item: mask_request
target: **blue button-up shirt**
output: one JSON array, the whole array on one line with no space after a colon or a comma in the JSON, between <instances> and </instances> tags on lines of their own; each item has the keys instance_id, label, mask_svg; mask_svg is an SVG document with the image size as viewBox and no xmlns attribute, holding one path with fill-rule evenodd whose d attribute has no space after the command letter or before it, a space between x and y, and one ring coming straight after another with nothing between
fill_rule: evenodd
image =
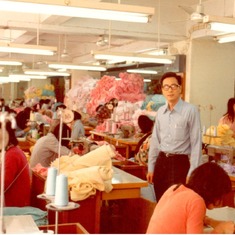
<instances>
[{"instance_id":1,"label":"blue button-up shirt","mask_svg":"<svg viewBox=\"0 0 235 235\"><path fill-rule=\"evenodd\" d=\"M150 145L148 161L148 171L153 172L157 157L160 151L166 152L168 153L185 154L189 155L191 164L190 169L188 175L198 166L199 166L201 162L202 148L200 115L197 107L184 101L180 98L178 102L174 107L173 110L168 109L168 103L158 109L156 117L151 140Z\"/></svg>"}]
</instances>

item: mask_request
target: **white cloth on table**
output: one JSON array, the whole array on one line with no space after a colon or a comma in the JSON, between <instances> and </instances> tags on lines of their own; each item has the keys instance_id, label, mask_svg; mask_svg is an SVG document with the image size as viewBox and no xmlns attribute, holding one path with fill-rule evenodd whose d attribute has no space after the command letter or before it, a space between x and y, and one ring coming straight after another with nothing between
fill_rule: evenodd
<instances>
[{"instance_id":1,"label":"white cloth on table","mask_svg":"<svg viewBox=\"0 0 235 235\"><path fill-rule=\"evenodd\" d=\"M88 167L93 166L105 166L109 168L110 168L112 167L112 163L111 158L115 157L115 152L113 148L109 145L104 145L82 156L77 155L69 156L62 156L51 163L51 166L53 166L60 169L61 172L67 171L71 171Z\"/></svg>"},{"instance_id":2,"label":"white cloth on table","mask_svg":"<svg viewBox=\"0 0 235 235\"><path fill-rule=\"evenodd\" d=\"M91 167L85 168L74 171L68 173L68 179L70 188L71 186L70 196L73 201L83 200L91 195L93 195L96 193L96 189L100 191L110 192L112 189L112 184L111 182L113 174L113 170L108 168L104 166L93 166Z\"/></svg>"},{"instance_id":3,"label":"white cloth on table","mask_svg":"<svg viewBox=\"0 0 235 235\"><path fill-rule=\"evenodd\" d=\"M115 155L115 150L109 145L104 145L82 156L76 155L70 156L63 156L56 160L50 164L60 170L59 172L68 176L68 185L70 189L70 198L74 201L84 200L90 196L95 194L97 190L108 192L112 191L112 176L113 178L112 159Z\"/></svg>"}]
</instances>

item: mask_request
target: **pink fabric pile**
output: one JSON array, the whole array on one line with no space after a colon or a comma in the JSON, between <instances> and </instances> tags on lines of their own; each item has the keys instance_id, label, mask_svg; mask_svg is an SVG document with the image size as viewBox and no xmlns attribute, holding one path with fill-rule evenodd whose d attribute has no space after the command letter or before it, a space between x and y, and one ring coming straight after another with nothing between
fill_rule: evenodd
<instances>
[{"instance_id":1,"label":"pink fabric pile","mask_svg":"<svg viewBox=\"0 0 235 235\"><path fill-rule=\"evenodd\" d=\"M98 80L90 77L89 76L85 76L77 81L73 86L67 93L64 100L64 104L70 109L72 110L76 110L82 112L87 103L90 99L90 96L91 92L94 88Z\"/></svg>"},{"instance_id":2,"label":"pink fabric pile","mask_svg":"<svg viewBox=\"0 0 235 235\"><path fill-rule=\"evenodd\" d=\"M142 75L136 74L120 73L119 76L122 80L115 80L115 77L106 75L101 78L97 83L95 87L91 92L90 99L86 105L87 111L90 115L94 115L95 113L96 107L101 104L103 104L109 101L113 98L115 98L119 101L127 101L133 103L138 102L136 101L144 100L146 96L144 93L144 83Z\"/></svg>"}]
</instances>

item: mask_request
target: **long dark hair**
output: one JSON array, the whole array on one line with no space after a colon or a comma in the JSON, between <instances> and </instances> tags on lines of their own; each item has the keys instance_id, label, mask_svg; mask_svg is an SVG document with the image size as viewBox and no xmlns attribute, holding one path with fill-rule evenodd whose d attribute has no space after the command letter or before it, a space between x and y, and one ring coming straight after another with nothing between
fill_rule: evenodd
<instances>
[{"instance_id":1,"label":"long dark hair","mask_svg":"<svg viewBox=\"0 0 235 235\"><path fill-rule=\"evenodd\" d=\"M60 123L58 122L56 122L55 126L50 128L49 132L50 132L55 135L55 136L59 141L60 135ZM71 135L71 130L68 126L67 124L63 123L62 124L62 139L63 138L70 137ZM62 145L68 147L69 143L69 140L63 139L61 141L61 143Z\"/></svg>"},{"instance_id":2,"label":"long dark hair","mask_svg":"<svg viewBox=\"0 0 235 235\"><path fill-rule=\"evenodd\" d=\"M12 145L16 146L18 145L18 141L15 134L15 130L13 128L12 130L11 122L8 120L7 119L5 124L6 132L7 130L9 136L9 140L7 144L5 145L7 146ZM2 124L0 121L0 128L2 128Z\"/></svg>"},{"instance_id":3,"label":"long dark hair","mask_svg":"<svg viewBox=\"0 0 235 235\"><path fill-rule=\"evenodd\" d=\"M147 133L151 131L152 131L152 126L153 128L154 123L148 116L144 115L140 115L138 119L138 125L143 133Z\"/></svg>"},{"instance_id":4,"label":"long dark hair","mask_svg":"<svg viewBox=\"0 0 235 235\"><path fill-rule=\"evenodd\" d=\"M231 192L232 188L230 179L228 175L224 170L222 167L215 163L211 162L208 162L201 165L195 169L192 173L186 186L194 191L198 194L204 199L206 206L207 206L212 203L212 204L216 205L217 201L221 202L224 195L230 192Z\"/></svg>"},{"instance_id":5,"label":"long dark hair","mask_svg":"<svg viewBox=\"0 0 235 235\"><path fill-rule=\"evenodd\" d=\"M232 122L234 122L234 116L235 118L234 110L235 98L230 98L227 103L227 111L223 116L227 115L228 119Z\"/></svg>"}]
</instances>

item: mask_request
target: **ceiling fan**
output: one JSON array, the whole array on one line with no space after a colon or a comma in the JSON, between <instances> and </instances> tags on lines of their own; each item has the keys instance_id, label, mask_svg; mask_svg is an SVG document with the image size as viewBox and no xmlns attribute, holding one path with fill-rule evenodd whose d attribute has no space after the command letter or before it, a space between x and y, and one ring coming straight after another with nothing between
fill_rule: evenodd
<instances>
[{"instance_id":1,"label":"ceiling fan","mask_svg":"<svg viewBox=\"0 0 235 235\"><path fill-rule=\"evenodd\" d=\"M99 35L99 37L97 41L96 40L96 45L100 47L106 46L109 45L109 40L103 35Z\"/></svg>"},{"instance_id":2,"label":"ceiling fan","mask_svg":"<svg viewBox=\"0 0 235 235\"><path fill-rule=\"evenodd\" d=\"M189 20L193 21L194 22L203 22L203 18L205 15L204 11L204 7L202 3L202 0L199 0L199 3L196 5L196 9L194 9L191 7L180 5L178 6L182 9L187 13L191 15L190 16Z\"/></svg>"}]
</instances>

